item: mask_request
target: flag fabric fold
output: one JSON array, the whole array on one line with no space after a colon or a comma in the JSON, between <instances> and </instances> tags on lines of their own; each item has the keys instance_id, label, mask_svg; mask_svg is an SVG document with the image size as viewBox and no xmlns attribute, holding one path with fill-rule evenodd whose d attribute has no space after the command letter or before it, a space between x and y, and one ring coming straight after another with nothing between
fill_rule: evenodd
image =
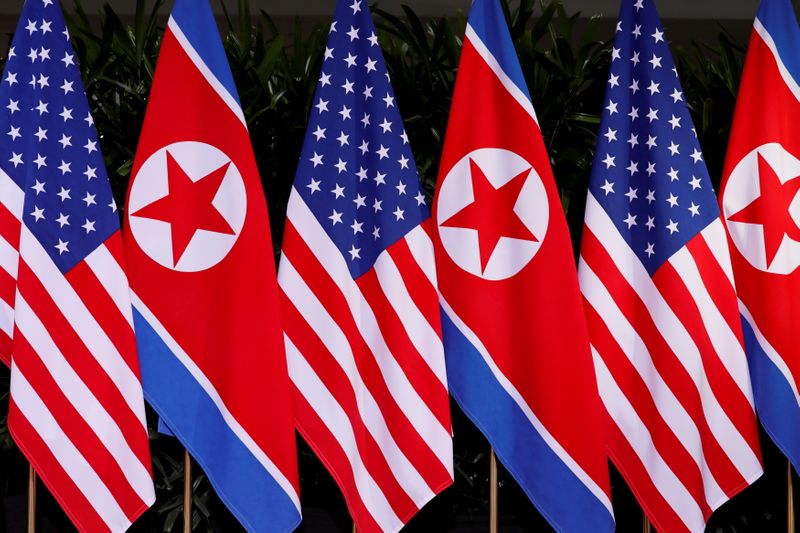
<instances>
[{"instance_id":1,"label":"flag fabric fold","mask_svg":"<svg viewBox=\"0 0 800 533\"><path fill-rule=\"evenodd\" d=\"M398 531L418 510L453 481L451 426L432 245L429 233L430 215L366 0L339 0L331 27L307 131L289 202L279 271L289 372L293 383L297 428L336 479L359 532Z\"/></svg>"},{"instance_id":2,"label":"flag fabric fold","mask_svg":"<svg viewBox=\"0 0 800 533\"><path fill-rule=\"evenodd\" d=\"M609 454L658 531L702 531L711 512L759 477L762 471L750 381L723 223L681 86L653 0L624 0L620 11L586 207L579 271L599 390L611 420Z\"/></svg>"},{"instance_id":3,"label":"flag fabric fold","mask_svg":"<svg viewBox=\"0 0 800 533\"><path fill-rule=\"evenodd\" d=\"M597 392L569 234L541 132L501 7L497 0L475 0L469 16L441 162L433 215L436 225L434 233L448 376L451 392L463 410L489 440L502 463L549 522L560 531L612 531L615 525L610 500L602 409Z\"/></svg>"},{"instance_id":4,"label":"flag fabric fold","mask_svg":"<svg viewBox=\"0 0 800 533\"><path fill-rule=\"evenodd\" d=\"M59 3L52 0L28 0L24 6L0 84L0 235L0 353L11 368L8 431L79 531L125 531L155 500L145 414L118 215L84 88Z\"/></svg>"},{"instance_id":5,"label":"flag fabric fold","mask_svg":"<svg viewBox=\"0 0 800 533\"><path fill-rule=\"evenodd\" d=\"M208 1L177 0L165 30L128 192L125 249L131 274L136 338L140 354L145 395L163 421L200 464L218 495L248 531L292 531L300 521L297 464L289 386L279 314L278 294L266 204L243 113L222 44Z\"/></svg>"},{"instance_id":6,"label":"flag fabric fold","mask_svg":"<svg viewBox=\"0 0 800 533\"><path fill-rule=\"evenodd\" d=\"M796 207L797 192L800 188L800 138L796 125L800 119L800 63L797 55L800 48L800 28L791 2L787 0L762 0L755 20L739 91L720 192L720 201L728 232L733 266L757 410L763 427L796 468L800 467L800 338L797 326L800 315L800 271L800 215Z\"/></svg>"}]
</instances>

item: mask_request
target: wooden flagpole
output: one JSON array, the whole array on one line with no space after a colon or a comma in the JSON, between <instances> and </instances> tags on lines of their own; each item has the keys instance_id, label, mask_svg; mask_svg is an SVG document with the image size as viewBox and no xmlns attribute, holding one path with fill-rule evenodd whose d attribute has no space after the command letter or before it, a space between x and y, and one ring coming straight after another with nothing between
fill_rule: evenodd
<instances>
[{"instance_id":1,"label":"wooden flagpole","mask_svg":"<svg viewBox=\"0 0 800 533\"><path fill-rule=\"evenodd\" d=\"M795 521L794 504L793 487L792 462L787 460L787 531L790 533L795 533Z\"/></svg>"},{"instance_id":2,"label":"wooden flagpole","mask_svg":"<svg viewBox=\"0 0 800 533\"><path fill-rule=\"evenodd\" d=\"M192 469L191 458L187 449L184 449L184 475L183 498L183 519L184 523L183 530L184 533L190 533L192 530Z\"/></svg>"},{"instance_id":3,"label":"wooden flagpole","mask_svg":"<svg viewBox=\"0 0 800 533\"><path fill-rule=\"evenodd\" d=\"M651 533L652 531L652 527L650 522L646 514L643 514L643 516L642 529L643 533Z\"/></svg>"},{"instance_id":4,"label":"wooden flagpole","mask_svg":"<svg viewBox=\"0 0 800 533\"><path fill-rule=\"evenodd\" d=\"M498 493L498 469L496 456L493 447L490 450L489 490L489 533L498 533L499 531Z\"/></svg>"},{"instance_id":5,"label":"wooden flagpole","mask_svg":"<svg viewBox=\"0 0 800 533\"><path fill-rule=\"evenodd\" d=\"M28 489L27 512L27 533L35 533L36 529L36 484L37 478L36 473L32 464L29 464Z\"/></svg>"}]
</instances>

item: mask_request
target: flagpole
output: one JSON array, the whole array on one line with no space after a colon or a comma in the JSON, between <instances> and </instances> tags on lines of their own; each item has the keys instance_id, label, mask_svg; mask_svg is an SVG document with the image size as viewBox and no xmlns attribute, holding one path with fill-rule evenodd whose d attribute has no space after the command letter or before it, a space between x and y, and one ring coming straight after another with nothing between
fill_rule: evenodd
<instances>
[{"instance_id":1,"label":"flagpole","mask_svg":"<svg viewBox=\"0 0 800 533\"><path fill-rule=\"evenodd\" d=\"M643 533L651 533L652 531L652 527L650 522L649 519L646 514L643 514L642 529Z\"/></svg>"},{"instance_id":2,"label":"flagpole","mask_svg":"<svg viewBox=\"0 0 800 533\"><path fill-rule=\"evenodd\" d=\"M36 473L32 464L29 464L28 489L28 498L27 529L27 533L35 533L36 529Z\"/></svg>"},{"instance_id":3,"label":"flagpole","mask_svg":"<svg viewBox=\"0 0 800 533\"><path fill-rule=\"evenodd\" d=\"M192 469L191 458L187 449L184 449L184 475L183 498L183 519L184 523L183 530L184 533L190 533L192 530Z\"/></svg>"},{"instance_id":4,"label":"flagpole","mask_svg":"<svg viewBox=\"0 0 800 533\"><path fill-rule=\"evenodd\" d=\"M787 460L787 531L790 533L794 533L795 529L794 499L793 492L792 462Z\"/></svg>"},{"instance_id":5,"label":"flagpole","mask_svg":"<svg viewBox=\"0 0 800 533\"><path fill-rule=\"evenodd\" d=\"M498 469L496 456L492 446L490 450L489 488L489 533L499 533L498 494Z\"/></svg>"}]
</instances>

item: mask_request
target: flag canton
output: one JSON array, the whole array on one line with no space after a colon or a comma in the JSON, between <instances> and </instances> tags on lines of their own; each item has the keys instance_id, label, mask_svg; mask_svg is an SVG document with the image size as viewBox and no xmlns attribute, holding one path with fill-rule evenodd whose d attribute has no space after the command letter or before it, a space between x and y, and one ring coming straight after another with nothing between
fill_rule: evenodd
<instances>
[{"instance_id":1,"label":"flag canton","mask_svg":"<svg viewBox=\"0 0 800 533\"><path fill-rule=\"evenodd\" d=\"M719 210L681 86L656 9L651 0L624 0L612 50L612 59L590 185L591 192L604 208L631 248L651 274L699 232L719 216Z\"/></svg>"},{"instance_id":2,"label":"flag canton","mask_svg":"<svg viewBox=\"0 0 800 533\"><path fill-rule=\"evenodd\" d=\"M80 74L60 7L56 0L27 0L10 48L0 87L0 168L23 190L25 195L23 221L63 272L67 272L119 228L119 221Z\"/></svg>"},{"instance_id":3,"label":"flag canton","mask_svg":"<svg viewBox=\"0 0 800 533\"><path fill-rule=\"evenodd\" d=\"M338 3L330 32L301 157L295 178L295 187L343 255L354 279L369 270L380 253L430 216L403 124L396 102L367 3L363 0L343 0Z\"/></svg>"}]
</instances>

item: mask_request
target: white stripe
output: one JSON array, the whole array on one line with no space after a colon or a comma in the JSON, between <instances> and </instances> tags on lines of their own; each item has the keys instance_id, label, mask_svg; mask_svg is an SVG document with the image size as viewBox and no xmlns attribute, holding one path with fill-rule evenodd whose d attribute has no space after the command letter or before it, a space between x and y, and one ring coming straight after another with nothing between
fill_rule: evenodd
<instances>
[{"instance_id":1,"label":"white stripe","mask_svg":"<svg viewBox=\"0 0 800 533\"><path fill-rule=\"evenodd\" d=\"M76 292L53 262L38 240L23 223L20 245L21 258L35 274L66 320L75 331L95 359L121 393L132 412L136 415L143 427L146 427L144 407L142 399L142 387L139 378L131 369L108 336Z\"/></svg>"},{"instance_id":2,"label":"white stripe","mask_svg":"<svg viewBox=\"0 0 800 533\"><path fill-rule=\"evenodd\" d=\"M783 376L793 393L798 407L800 407L800 393L798 393L798 385L788 365L784 359L765 337L758 327L753 316L743 302L739 300L738 305L743 318L747 321L753 331L757 341L761 348Z\"/></svg>"},{"instance_id":3,"label":"white stripe","mask_svg":"<svg viewBox=\"0 0 800 533\"><path fill-rule=\"evenodd\" d=\"M360 333L375 358L390 392L407 415L413 426L448 471L452 473L452 442L448 428L444 428L427 405L417 393L382 337L377 319L358 286L352 278L343 257L297 191L293 188L287 211L287 217L328 274L343 294L353 317L359 318L355 322ZM281 285L282 274L279 268L278 279Z\"/></svg>"},{"instance_id":4,"label":"white stripe","mask_svg":"<svg viewBox=\"0 0 800 533\"><path fill-rule=\"evenodd\" d=\"M169 17L168 26L186 53L212 88L219 96L246 128L247 124L241 108L237 100L224 86L208 67L186 37L173 17Z\"/></svg>"},{"instance_id":5,"label":"white stripe","mask_svg":"<svg viewBox=\"0 0 800 533\"><path fill-rule=\"evenodd\" d=\"M686 247L679 249L668 261L674 268L687 288L699 310L704 328L719 359L750 404L753 405L752 386L751 386L745 351L740 339L731 328L709 293L703 279L695 259ZM731 297L735 295L733 285L728 285Z\"/></svg>"},{"instance_id":6,"label":"white stripe","mask_svg":"<svg viewBox=\"0 0 800 533\"><path fill-rule=\"evenodd\" d=\"M434 288L438 288L434 247L430 237L423 227L424 223L417 226L406 234L405 238L412 256ZM428 223L433 223L431 219Z\"/></svg>"},{"instance_id":7,"label":"white stripe","mask_svg":"<svg viewBox=\"0 0 800 533\"><path fill-rule=\"evenodd\" d=\"M22 213L24 206L24 194L22 190L11 177L0 168L0 201L11 213L14 217L21 221L22 219Z\"/></svg>"},{"instance_id":8,"label":"white stripe","mask_svg":"<svg viewBox=\"0 0 800 533\"><path fill-rule=\"evenodd\" d=\"M458 329L481 355L500 385L524 413L533 427L539 434L545 442L567 467L607 509L613 516L611 503L607 495L558 442L538 418L519 392L497 366L486 348L475 333L463 322L444 299L440 295L440 303L444 311Z\"/></svg>"},{"instance_id":9,"label":"white stripe","mask_svg":"<svg viewBox=\"0 0 800 533\"><path fill-rule=\"evenodd\" d=\"M380 407L363 381L358 369L348 338L329 314L286 255L284 253L280 265L281 278L280 283L282 288L311 329L317 335L348 378L348 385L354 392L359 416L369 432L378 444L397 481L403 489L419 507L431 499L434 495L417 469L405 455L394 439L387 425ZM317 386L317 380L306 382L295 380L296 387L305 395L314 394L312 388ZM400 398L398 398L400 409L410 415Z\"/></svg>"},{"instance_id":10,"label":"white stripe","mask_svg":"<svg viewBox=\"0 0 800 533\"><path fill-rule=\"evenodd\" d=\"M351 467L358 494L367 510L383 531L399 531L404 525L394 512L380 487L371 476L361 459L352 425L343 409L289 338L285 336L289 375L313 410L340 446Z\"/></svg>"},{"instance_id":11,"label":"white stripe","mask_svg":"<svg viewBox=\"0 0 800 533\"><path fill-rule=\"evenodd\" d=\"M514 82L505 72L502 67L483 41L480 38L472 27L468 24L466 29L465 36L472 44L480 56L483 58L487 65L498 78L501 83L512 97L518 102L525 112L529 114L534 121L538 124L538 119L532 104L528 97Z\"/></svg>"},{"instance_id":12,"label":"white stripe","mask_svg":"<svg viewBox=\"0 0 800 533\"><path fill-rule=\"evenodd\" d=\"M407 335L416 349L443 386L447 388L444 352L442 340L412 299L405 281L395 262L389 253L381 253L374 264L374 269L383 293L398 316ZM432 291L430 295L434 301L439 301L436 292Z\"/></svg>"},{"instance_id":13,"label":"white stripe","mask_svg":"<svg viewBox=\"0 0 800 533\"><path fill-rule=\"evenodd\" d=\"M728 499L709 469L705 460L701 437L696 424L656 369L645 343L617 306L608 290L590 267L581 256L579 267L579 275L581 290L586 300L601 317L612 336L645 384L656 407L668 427L694 461L700 472L707 501L718 504ZM613 410L615 404L608 399L604 399L609 410Z\"/></svg>"},{"instance_id":14,"label":"white stripe","mask_svg":"<svg viewBox=\"0 0 800 533\"><path fill-rule=\"evenodd\" d=\"M14 309L4 300L0 297L0 329L10 337L13 337L14 321Z\"/></svg>"},{"instance_id":15,"label":"white stripe","mask_svg":"<svg viewBox=\"0 0 800 533\"><path fill-rule=\"evenodd\" d=\"M701 532L705 527L705 520L701 509L686 488L657 451L648 430L615 381L611 373L593 346L592 351L600 393L610 415L646 469L658 491L679 518L690 531Z\"/></svg>"},{"instance_id":16,"label":"white stripe","mask_svg":"<svg viewBox=\"0 0 800 533\"><path fill-rule=\"evenodd\" d=\"M735 284L728 243L728 237L724 226L720 217L714 221L701 231L704 240L713 255L726 275L730 284L735 288Z\"/></svg>"},{"instance_id":17,"label":"white stripe","mask_svg":"<svg viewBox=\"0 0 800 533\"><path fill-rule=\"evenodd\" d=\"M50 335L47 329L25 299L23 294L19 294L16 303L16 323L20 333L24 336L67 399L92 430L119 466L131 486L143 501L152 503L155 499L152 479L148 471L130 447L116 420L107 412L101 402L96 398L91 389L74 370ZM139 404L145 405L141 391L138 396ZM139 427L136 431L141 431L144 438L145 428ZM83 450L86 454L92 450Z\"/></svg>"},{"instance_id":18,"label":"white stripe","mask_svg":"<svg viewBox=\"0 0 800 533\"><path fill-rule=\"evenodd\" d=\"M772 37L757 17L754 22L754 29L761 37L771 52L776 62L779 71L787 87L799 102L800 100L800 87L781 59L777 46Z\"/></svg>"},{"instance_id":19,"label":"white stripe","mask_svg":"<svg viewBox=\"0 0 800 533\"><path fill-rule=\"evenodd\" d=\"M132 304L160 338L175 357L186 369L198 383L218 409L225 422L242 443L276 481L292 501L299 513L300 509L299 497L293 486L267 455L234 417L211 382L202 371L181 347L135 293L131 292Z\"/></svg>"},{"instance_id":20,"label":"white stripe","mask_svg":"<svg viewBox=\"0 0 800 533\"><path fill-rule=\"evenodd\" d=\"M606 250L618 268L619 272L645 304L656 327L678 360L690 376L700 395L703 411L709 427L719 443L743 477L748 478L753 473L761 469L759 458L739 432L721 406L708 381L702 362L702 357L692 338L657 288L644 267L625 241L603 208L590 192L587 198L585 223Z\"/></svg>"},{"instance_id":21,"label":"white stripe","mask_svg":"<svg viewBox=\"0 0 800 533\"><path fill-rule=\"evenodd\" d=\"M109 294L112 300L128 323L133 327L132 310L130 300L130 291L127 277L121 266L108 249L105 244L102 244L84 258L85 262Z\"/></svg>"},{"instance_id":22,"label":"white stripe","mask_svg":"<svg viewBox=\"0 0 800 533\"><path fill-rule=\"evenodd\" d=\"M70 441L44 403L16 365L12 361L11 380L11 395L16 406L54 456L59 465L72 480L100 517L112 531L119 532L125 531L131 524L112 494L78 449Z\"/></svg>"},{"instance_id":23,"label":"white stripe","mask_svg":"<svg viewBox=\"0 0 800 533\"><path fill-rule=\"evenodd\" d=\"M18 271L19 254L17 249L13 247L10 243L0 236L0 267L8 273L12 278L16 280Z\"/></svg>"}]
</instances>

